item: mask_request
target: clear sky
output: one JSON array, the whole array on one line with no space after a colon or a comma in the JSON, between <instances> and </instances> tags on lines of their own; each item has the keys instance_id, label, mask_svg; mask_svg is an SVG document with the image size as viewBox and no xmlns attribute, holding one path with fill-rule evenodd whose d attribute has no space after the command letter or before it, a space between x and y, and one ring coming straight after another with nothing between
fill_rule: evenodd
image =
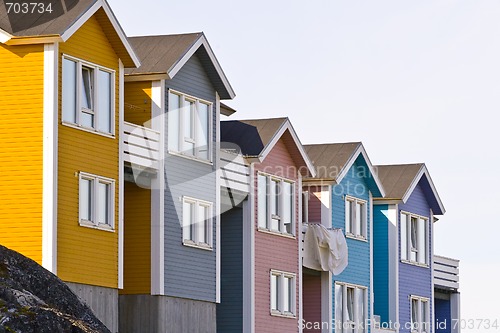
<instances>
[{"instance_id":1,"label":"clear sky","mask_svg":"<svg viewBox=\"0 0 500 333\"><path fill-rule=\"evenodd\" d=\"M363 1L356 0L266 1L191 1L108 0L128 36L180 33L204 31L217 57L237 94L234 100L226 103L238 110L235 119L289 116L303 143L363 141L373 164L426 162L447 211L435 225L435 253L461 259L462 318L467 319L498 319L500 323L498 276L500 272L500 219L495 213L500 205L499 155L500 131L500 0L391 0ZM462 332L493 332L476 328Z\"/></svg>"}]
</instances>

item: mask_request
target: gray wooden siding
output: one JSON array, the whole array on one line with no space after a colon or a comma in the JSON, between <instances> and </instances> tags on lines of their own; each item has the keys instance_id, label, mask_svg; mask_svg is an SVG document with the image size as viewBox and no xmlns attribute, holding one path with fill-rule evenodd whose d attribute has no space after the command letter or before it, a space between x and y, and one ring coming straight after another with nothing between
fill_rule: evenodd
<instances>
[{"instance_id":1,"label":"gray wooden siding","mask_svg":"<svg viewBox=\"0 0 500 333\"><path fill-rule=\"evenodd\" d=\"M182 244L182 204L181 200L182 196L188 196L198 199L213 202L213 212L217 206L216 197L216 191L218 191L214 166L167 153L165 155L165 176L166 180L165 201L165 291L167 295L211 302L215 302L216 294L216 242L215 227L218 217L214 217L213 241L214 249L210 251L187 247ZM180 92L214 103L213 114L213 160L216 161L218 154L215 144L216 134L218 128L215 111L215 90L209 80L198 58L195 54L184 66L173 79L166 81L166 107L168 111L168 89L174 89ZM168 128L168 117L165 117L167 124L164 128ZM168 135L164 138L168 141ZM167 141L164 147L168 147Z\"/></svg>"},{"instance_id":2,"label":"gray wooden siding","mask_svg":"<svg viewBox=\"0 0 500 333\"><path fill-rule=\"evenodd\" d=\"M243 269L242 265L243 259L243 209L236 207L222 214L221 219L221 303L217 305L217 333L223 333L243 332L243 317Z\"/></svg>"}]
</instances>

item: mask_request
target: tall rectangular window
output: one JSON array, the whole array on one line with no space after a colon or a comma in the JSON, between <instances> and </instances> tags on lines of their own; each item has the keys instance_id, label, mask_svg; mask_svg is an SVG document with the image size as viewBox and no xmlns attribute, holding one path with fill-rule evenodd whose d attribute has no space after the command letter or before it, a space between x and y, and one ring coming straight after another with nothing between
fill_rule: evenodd
<instances>
[{"instance_id":1,"label":"tall rectangular window","mask_svg":"<svg viewBox=\"0 0 500 333\"><path fill-rule=\"evenodd\" d=\"M402 212L400 218L400 234L401 256L401 260L407 261L415 263L425 264L429 264L428 251L428 232L429 228L428 223L428 218L405 212Z\"/></svg>"},{"instance_id":2,"label":"tall rectangular window","mask_svg":"<svg viewBox=\"0 0 500 333\"><path fill-rule=\"evenodd\" d=\"M212 103L190 96L181 93L170 91L168 101L169 101L168 110L168 145L169 151L196 158L202 160L211 161L212 139L211 141L212 129L211 123L212 115Z\"/></svg>"},{"instance_id":3,"label":"tall rectangular window","mask_svg":"<svg viewBox=\"0 0 500 333\"><path fill-rule=\"evenodd\" d=\"M257 177L257 198L258 220L258 225L260 229L265 229L273 232L293 235L295 232L295 216L294 212L295 208L295 196L294 183L284 179L269 175L259 173Z\"/></svg>"},{"instance_id":4,"label":"tall rectangular window","mask_svg":"<svg viewBox=\"0 0 500 333\"><path fill-rule=\"evenodd\" d=\"M410 299L411 326L411 333L430 333L430 312L429 299L424 297L415 296L411 296Z\"/></svg>"},{"instance_id":5,"label":"tall rectangular window","mask_svg":"<svg viewBox=\"0 0 500 333\"><path fill-rule=\"evenodd\" d=\"M274 315L295 316L296 292L296 275L293 273L271 270L270 293L270 306L271 314Z\"/></svg>"},{"instance_id":6,"label":"tall rectangular window","mask_svg":"<svg viewBox=\"0 0 500 333\"><path fill-rule=\"evenodd\" d=\"M352 285L347 283L335 282L335 323L336 327L344 328L340 332L356 332L360 333L367 332L367 288L363 286Z\"/></svg>"},{"instance_id":7,"label":"tall rectangular window","mask_svg":"<svg viewBox=\"0 0 500 333\"><path fill-rule=\"evenodd\" d=\"M80 225L85 226L93 226L108 229L114 229L114 189L115 180L82 172L80 172L79 179L79 215Z\"/></svg>"},{"instance_id":8,"label":"tall rectangular window","mask_svg":"<svg viewBox=\"0 0 500 333\"><path fill-rule=\"evenodd\" d=\"M367 202L361 199L349 196L346 196L345 201L345 225L346 235L351 237L365 240L367 236Z\"/></svg>"},{"instance_id":9,"label":"tall rectangular window","mask_svg":"<svg viewBox=\"0 0 500 333\"><path fill-rule=\"evenodd\" d=\"M88 63L80 60L65 56L62 62L62 119L63 123L95 131L101 133L113 135L114 105L114 71L97 65Z\"/></svg>"},{"instance_id":10,"label":"tall rectangular window","mask_svg":"<svg viewBox=\"0 0 500 333\"><path fill-rule=\"evenodd\" d=\"M183 244L189 246L194 246L206 249L211 249L213 240L212 231L213 233L212 220L212 203L188 197L183 197L182 211L183 221Z\"/></svg>"}]
</instances>

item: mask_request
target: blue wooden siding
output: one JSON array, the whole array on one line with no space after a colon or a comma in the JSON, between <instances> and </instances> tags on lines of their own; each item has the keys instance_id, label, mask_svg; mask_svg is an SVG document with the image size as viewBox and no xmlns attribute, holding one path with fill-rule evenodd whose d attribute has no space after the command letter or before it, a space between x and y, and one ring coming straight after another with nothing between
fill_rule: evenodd
<instances>
[{"instance_id":1,"label":"blue wooden siding","mask_svg":"<svg viewBox=\"0 0 500 333\"><path fill-rule=\"evenodd\" d=\"M242 332L243 326L243 222L243 209L239 208L234 208L221 215L221 301L217 306L217 333L223 333Z\"/></svg>"},{"instance_id":2,"label":"blue wooden siding","mask_svg":"<svg viewBox=\"0 0 500 333\"><path fill-rule=\"evenodd\" d=\"M430 298L430 310L433 306L432 293L432 273L430 267L421 267L407 263L399 262L399 321L402 326L401 333L411 332L403 326L411 321L410 312L410 296L412 295ZM430 218L430 208L424 192L420 183L415 188L408 201L404 204L399 205L400 210L420 215L425 217ZM430 224L428 229L429 237L429 244L428 253L432 255L431 251L432 243L431 229ZM399 258L401 258L401 245L399 241ZM432 310L430 323L433 327ZM400 236L401 229L399 227L399 238ZM400 218L400 214L398 214L398 221ZM398 224L400 227L400 222Z\"/></svg>"},{"instance_id":3,"label":"blue wooden siding","mask_svg":"<svg viewBox=\"0 0 500 333\"><path fill-rule=\"evenodd\" d=\"M189 196L194 198L212 202L214 211L219 202L216 202L216 175L212 165L169 154L167 151L165 161L165 177L166 181L165 198L165 290L167 295L205 301L215 302L216 294L216 242L215 227L218 217L214 217L213 241L214 251L209 251L187 247L182 244L182 200L182 196ZM183 67L172 80L166 80L166 108L168 111L168 89L172 89L215 103L215 91L198 58L195 54ZM213 117L213 142L215 142L218 127L214 108ZM217 157L218 151L212 148L214 161ZM165 119L166 123L165 128L168 128L168 115ZM165 147L168 147L168 135L166 141Z\"/></svg>"},{"instance_id":4,"label":"blue wooden siding","mask_svg":"<svg viewBox=\"0 0 500 333\"><path fill-rule=\"evenodd\" d=\"M377 205L373 207L373 248L374 264L373 268L374 310L374 314L380 316L382 323L389 323L389 287L389 259L389 236L387 212L388 212L388 205Z\"/></svg>"},{"instance_id":5,"label":"blue wooden siding","mask_svg":"<svg viewBox=\"0 0 500 333\"><path fill-rule=\"evenodd\" d=\"M370 312L371 296L370 281L370 229L372 225L370 219L369 188L362 171L366 172L366 168L364 162L360 156L352 166L349 171L340 184L332 186L332 226L335 228L342 228L345 232L345 195L349 195L367 201L367 241L363 241L347 238L348 249L349 253L347 268L339 275L332 278L333 288L332 315L335 321L335 282L342 282L354 284L366 287L368 291L368 315Z\"/></svg>"},{"instance_id":6,"label":"blue wooden siding","mask_svg":"<svg viewBox=\"0 0 500 333\"><path fill-rule=\"evenodd\" d=\"M435 333L451 333L451 329L453 324L451 317L451 305L449 300L435 299L435 310L436 324L437 322Z\"/></svg>"}]
</instances>

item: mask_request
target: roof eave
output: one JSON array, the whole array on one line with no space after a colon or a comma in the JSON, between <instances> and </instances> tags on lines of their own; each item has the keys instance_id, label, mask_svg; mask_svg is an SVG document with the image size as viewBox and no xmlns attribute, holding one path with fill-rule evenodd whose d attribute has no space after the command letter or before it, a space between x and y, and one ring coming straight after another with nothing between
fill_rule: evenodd
<instances>
[{"instance_id":1,"label":"roof eave","mask_svg":"<svg viewBox=\"0 0 500 333\"><path fill-rule=\"evenodd\" d=\"M15 46L16 45L20 45L41 44L46 44L62 42L64 41L60 35L41 35L39 36L13 36L3 44ZM0 41L1 43L1 38Z\"/></svg>"},{"instance_id":2,"label":"roof eave","mask_svg":"<svg viewBox=\"0 0 500 333\"><path fill-rule=\"evenodd\" d=\"M156 81L166 79L168 79L168 75L166 73L162 73L160 72L156 73L152 72L153 73L141 73L125 74L124 79L125 82L129 82L150 81Z\"/></svg>"}]
</instances>

